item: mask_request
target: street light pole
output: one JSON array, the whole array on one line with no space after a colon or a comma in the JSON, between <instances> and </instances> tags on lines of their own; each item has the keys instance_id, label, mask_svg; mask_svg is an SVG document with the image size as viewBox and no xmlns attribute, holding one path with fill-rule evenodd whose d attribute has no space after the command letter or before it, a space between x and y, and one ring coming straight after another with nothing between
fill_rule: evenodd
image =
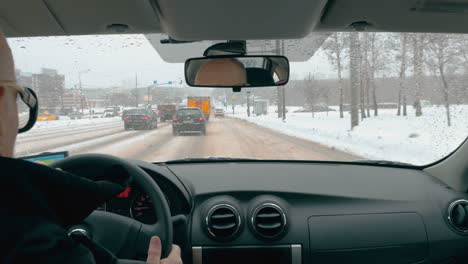
<instances>
[{"instance_id":1,"label":"street light pole","mask_svg":"<svg viewBox=\"0 0 468 264\"><path fill-rule=\"evenodd\" d=\"M147 104L149 107L150 103L150 92L151 86L148 86L147 89Z\"/></svg>"},{"instance_id":2,"label":"street light pole","mask_svg":"<svg viewBox=\"0 0 468 264\"><path fill-rule=\"evenodd\" d=\"M79 71L78 73L79 89L80 99L80 103L81 113L83 114L84 103L83 100L84 95L83 94L82 83L81 78L81 74L87 73L91 70L89 69L87 69L83 71Z\"/></svg>"},{"instance_id":3,"label":"street light pole","mask_svg":"<svg viewBox=\"0 0 468 264\"><path fill-rule=\"evenodd\" d=\"M79 86L79 90L80 102L80 106L81 114L83 114L83 96L82 89L81 76L81 72L78 72Z\"/></svg>"},{"instance_id":4,"label":"street light pole","mask_svg":"<svg viewBox=\"0 0 468 264\"><path fill-rule=\"evenodd\" d=\"M138 107L138 95L137 80L137 73L135 73L135 107L139 108Z\"/></svg>"},{"instance_id":5,"label":"street light pole","mask_svg":"<svg viewBox=\"0 0 468 264\"><path fill-rule=\"evenodd\" d=\"M250 99L249 101L250 97L249 99L250 94L249 93L245 94L247 95L247 114L249 118L250 116Z\"/></svg>"}]
</instances>

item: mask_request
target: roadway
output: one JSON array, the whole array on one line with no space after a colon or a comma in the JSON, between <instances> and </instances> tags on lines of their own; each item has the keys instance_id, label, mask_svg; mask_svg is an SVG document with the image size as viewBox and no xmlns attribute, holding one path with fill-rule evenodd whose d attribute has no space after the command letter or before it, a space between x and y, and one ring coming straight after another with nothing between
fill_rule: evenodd
<instances>
[{"instance_id":1,"label":"roadway","mask_svg":"<svg viewBox=\"0 0 468 264\"><path fill-rule=\"evenodd\" d=\"M330 160L349 161L363 158L313 142L282 134L239 119L227 117L223 118L216 118L212 117L208 123L206 136L196 134L173 136L171 123L159 123L158 129L150 130L138 130L124 131L123 126L123 121L118 118L104 122L97 121L92 124L75 124L71 122L65 126L36 129L20 135L17 140L16 157L47 151L69 151L71 155L83 153L104 153L126 158L138 159L153 162L187 158L223 157L285 160Z\"/></svg>"}]
</instances>

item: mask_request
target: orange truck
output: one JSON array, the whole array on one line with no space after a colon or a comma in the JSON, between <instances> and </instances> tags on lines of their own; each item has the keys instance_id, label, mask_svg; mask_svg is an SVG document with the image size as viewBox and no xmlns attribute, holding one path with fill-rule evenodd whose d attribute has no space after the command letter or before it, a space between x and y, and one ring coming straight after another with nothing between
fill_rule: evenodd
<instances>
[{"instance_id":1,"label":"orange truck","mask_svg":"<svg viewBox=\"0 0 468 264\"><path fill-rule=\"evenodd\" d=\"M187 98L187 106L190 107L196 107L201 109L204 114L206 119L209 120L211 108L211 101L210 97L193 97L191 96Z\"/></svg>"}]
</instances>

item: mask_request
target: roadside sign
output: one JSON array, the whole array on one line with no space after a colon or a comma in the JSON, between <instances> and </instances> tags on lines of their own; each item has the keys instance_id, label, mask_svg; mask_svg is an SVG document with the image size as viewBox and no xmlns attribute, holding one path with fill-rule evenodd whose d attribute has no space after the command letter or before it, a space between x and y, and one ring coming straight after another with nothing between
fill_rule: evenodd
<instances>
[{"instance_id":1,"label":"roadside sign","mask_svg":"<svg viewBox=\"0 0 468 264\"><path fill-rule=\"evenodd\" d=\"M251 92L252 91L248 90L247 89L246 94L251 94Z\"/></svg>"},{"instance_id":2,"label":"roadside sign","mask_svg":"<svg viewBox=\"0 0 468 264\"><path fill-rule=\"evenodd\" d=\"M155 80L154 79L153 84L157 84L157 80Z\"/></svg>"},{"instance_id":3,"label":"roadside sign","mask_svg":"<svg viewBox=\"0 0 468 264\"><path fill-rule=\"evenodd\" d=\"M173 82L172 81L168 81L168 84L172 84Z\"/></svg>"}]
</instances>

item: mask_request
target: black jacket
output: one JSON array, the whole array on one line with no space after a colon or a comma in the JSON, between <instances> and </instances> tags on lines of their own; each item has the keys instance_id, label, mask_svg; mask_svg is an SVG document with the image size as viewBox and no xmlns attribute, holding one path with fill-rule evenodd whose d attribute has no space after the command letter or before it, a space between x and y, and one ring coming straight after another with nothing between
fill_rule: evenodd
<instances>
[{"instance_id":1,"label":"black jacket","mask_svg":"<svg viewBox=\"0 0 468 264\"><path fill-rule=\"evenodd\" d=\"M93 243L81 243L67 235L68 228L73 225L78 224L96 208L107 200L117 195L124 190L129 181L129 176L119 177L120 183L104 175L96 177L85 178L38 164L23 160L0 157L0 217L1 221L0 242L0 263L61 263L117 263L116 258L100 246ZM109 168L107 175L112 175L126 173L117 167Z\"/></svg>"}]
</instances>

